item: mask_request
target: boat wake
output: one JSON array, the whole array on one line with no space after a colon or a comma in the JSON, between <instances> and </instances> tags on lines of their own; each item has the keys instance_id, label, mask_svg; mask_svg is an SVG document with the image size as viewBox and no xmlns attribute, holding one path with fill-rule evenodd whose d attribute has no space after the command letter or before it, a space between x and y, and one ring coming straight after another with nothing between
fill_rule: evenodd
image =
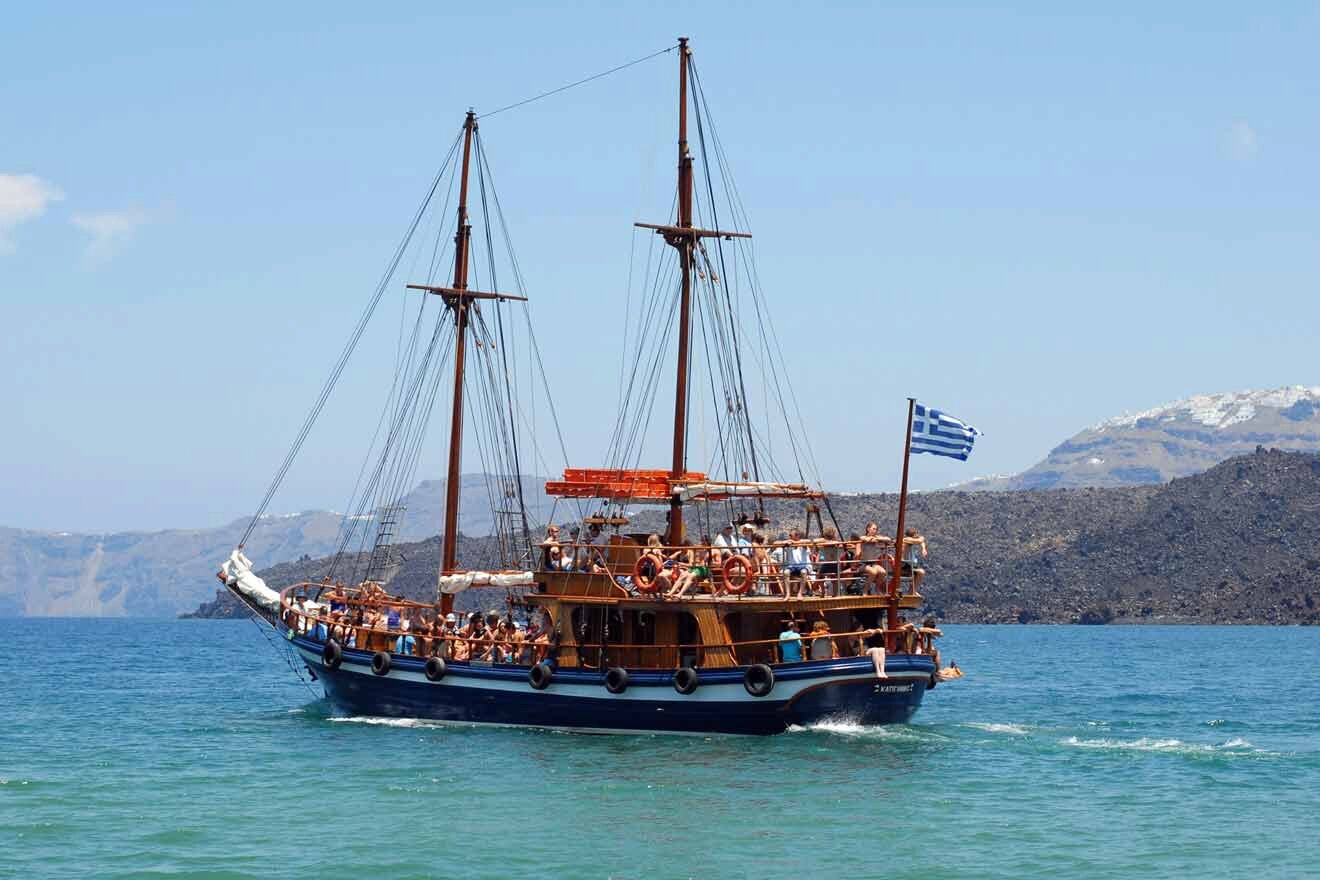
<instances>
[{"instance_id":1,"label":"boat wake","mask_svg":"<svg viewBox=\"0 0 1320 880\"><path fill-rule=\"evenodd\" d=\"M1249 740L1239 737L1233 737L1219 744L1191 743L1174 738L1158 738L1144 737L1134 740L1123 740L1107 738L1095 739L1083 739L1073 735L1060 740L1061 745L1095 750L1148 752L1190 755L1211 755L1272 756L1278 753L1257 748Z\"/></svg>"},{"instance_id":2,"label":"boat wake","mask_svg":"<svg viewBox=\"0 0 1320 880\"><path fill-rule=\"evenodd\" d=\"M1031 729L1029 726L1009 723L964 722L961 726L989 733L999 733L1018 736L1028 735Z\"/></svg>"},{"instance_id":3,"label":"boat wake","mask_svg":"<svg viewBox=\"0 0 1320 880\"><path fill-rule=\"evenodd\" d=\"M350 723L410 729L439 729L449 726L439 722L415 718L397 718L370 716L347 716L335 717L326 717L329 722L342 723Z\"/></svg>"},{"instance_id":4,"label":"boat wake","mask_svg":"<svg viewBox=\"0 0 1320 880\"><path fill-rule=\"evenodd\" d=\"M805 725L793 725L788 728L788 733L823 733L843 737L892 741L897 742L922 742L941 741L948 738L929 731L905 725L867 725L845 718L834 718L820 721Z\"/></svg>"}]
</instances>

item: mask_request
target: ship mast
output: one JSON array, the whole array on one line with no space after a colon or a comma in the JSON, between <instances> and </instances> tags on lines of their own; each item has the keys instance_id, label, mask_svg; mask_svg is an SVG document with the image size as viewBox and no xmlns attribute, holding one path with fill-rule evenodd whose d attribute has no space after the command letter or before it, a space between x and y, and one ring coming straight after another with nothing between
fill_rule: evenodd
<instances>
[{"instance_id":1,"label":"ship mast","mask_svg":"<svg viewBox=\"0 0 1320 880\"><path fill-rule=\"evenodd\" d=\"M681 289L671 479L680 479L686 470L686 422L691 300L691 269L695 239L689 233L676 244L681 261ZM687 74L689 50L686 37L679 37L679 110L677 228L689 231L692 227L692 158L688 151L687 136ZM679 544L683 537L683 514L681 502L671 495L668 539L671 546Z\"/></svg>"},{"instance_id":2,"label":"ship mast","mask_svg":"<svg viewBox=\"0 0 1320 880\"><path fill-rule=\"evenodd\" d=\"M696 243L702 237L751 238L749 234L693 228L692 221L693 168L687 141L687 97L689 56L688 37L679 37L679 82L677 223L671 227L637 222L636 227L651 229L664 236L667 243L678 251L681 271L680 304L672 457L670 480L680 480L686 472L686 429L691 308L691 274ZM671 495L667 543L671 546L678 545L684 536L682 503L676 495Z\"/></svg>"},{"instance_id":3,"label":"ship mast","mask_svg":"<svg viewBox=\"0 0 1320 880\"><path fill-rule=\"evenodd\" d=\"M452 287L409 284L407 288L422 290L441 296L447 307L454 312L456 327L454 384L442 544L441 574L450 573L456 569L456 542L458 530L459 497L463 427L463 399L466 341L469 325L469 313L479 299L525 301L526 297L496 293L468 291L467 284L471 229L467 205L472 140L477 128L475 111L469 110L465 116L463 157L461 171ZM453 596L445 593L442 598L442 610L445 614L452 610Z\"/></svg>"}]
</instances>

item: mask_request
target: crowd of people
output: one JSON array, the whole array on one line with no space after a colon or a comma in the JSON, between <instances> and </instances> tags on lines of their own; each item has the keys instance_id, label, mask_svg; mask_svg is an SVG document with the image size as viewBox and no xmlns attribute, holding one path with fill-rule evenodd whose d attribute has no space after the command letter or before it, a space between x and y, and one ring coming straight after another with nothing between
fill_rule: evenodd
<instances>
[{"instance_id":1,"label":"crowd of people","mask_svg":"<svg viewBox=\"0 0 1320 880\"><path fill-rule=\"evenodd\" d=\"M422 657L438 657L460 661L478 661L530 665L546 658L551 644L550 628L537 621L527 623L496 611L469 613L462 617L452 612L445 614L424 606L392 604L378 586L369 584L360 601L350 603L339 587L331 587L317 602L301 596L295 597L286 612L285 623L295 632L323 642L333 640L343 647Z\"/></svg>"},{"instance_id":2,"label":"crowd of people","mask_svg":"<svg viewBox=\"0 0 1320 880\"><path fill-rule=\"evenodd\" d=\"M680 599L695 591L721 595L728 591L724 570L730 559L741 557L747 564L738 566L740 577L751 578L753 595L808 596L886 594L893 574L895 539L880 533L877 523L869 522L863 532L842 540L834 527L826 526L818 538L806 538L797 527L771 541L751 523L727 523L716 536L703 535L699 544L684 540L679 546L665 547L657 533L649 536L641 552L659 563L659 570L646 572L656 583L655 592L667 599ZM611 570L608 540L598 523L590 523L585 536L574 526L565 540L561 540L561 527L550 525L542 545L542 563L544 570L581 572L609 576L628 591L637 590L632 571ZM900 575L909 585L909 594L919 596L928 552L927 540L914 528L907 528L901 542Z\"/></svg>"},{"instance_id":3,"label":"crowd of people","mask_svg":"<svg viewBox=\"0 0 1320 880\"><path fill-rule=\"evenodd\" d=\"M832 634L828 621L820 618L814 622L809 633L805 635L801 632L802 626L797 619L789 618L778 638L778 658L780 663L827 660L851 656L869 656L873 661L877 678L888 678L885 671L886 643L884 628L868 628L841 635ZM934 617L928 617L918 627L900 616L895 642L899 652L909 654L930 653L938 671L940 667L940 653L934 645L934 639L942 634Z\"/></svg>"}]
</instances>

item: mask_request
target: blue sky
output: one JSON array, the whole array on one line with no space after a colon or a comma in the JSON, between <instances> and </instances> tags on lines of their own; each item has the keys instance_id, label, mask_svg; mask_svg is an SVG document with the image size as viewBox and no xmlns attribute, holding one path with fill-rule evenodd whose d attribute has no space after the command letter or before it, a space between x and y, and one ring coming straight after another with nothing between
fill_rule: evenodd
<instances>
[{"instance_id":1,"label":"blue sky","mask_svg":"<svg viewBox=\"0 0 1320 880\"><path fill-rule=\"evenodd\" d=\"M1320 124L1320 12L1314 4L1129 4L1081 14L1052 3L1028 6L694 4L497 6L458 12L452 4L50 4L16 5L0 31L0 302L4 455L0 460L0 525L76 530L205 526L237 517L255 505L470 105L487 110L657 50L688 34L755 233L761 272L828 487L890 490L897 484L904 398L912 393L986 432L968 464L916 459L915 487L1028 468L1075 431L1109 416L1197 393L1320 382L1316 365ZM615 393L618 341L584 329L583 315L618 322L634 221L662 215L673 183L673 54L487 121L482 130L530 290L551 384L561 404ZM380 383L369 355L344 384L274 510L342 506L370 435L334 427L377 405ZM589 466L604 457L600 419L568 424L571 463Z\"/></svg>"}]
</instances>

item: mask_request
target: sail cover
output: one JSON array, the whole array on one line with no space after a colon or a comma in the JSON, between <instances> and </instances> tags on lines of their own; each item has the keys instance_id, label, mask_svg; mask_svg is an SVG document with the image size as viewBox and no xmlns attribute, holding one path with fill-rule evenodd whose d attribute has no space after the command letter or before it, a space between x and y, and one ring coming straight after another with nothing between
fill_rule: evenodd
<instances>
[{"instance_id":1,"label":"sail cover","mask_svg":"<svg viewBox=\"0 0 1320 880\"><path fill-rule=\"evenodd\" d=\"M438 593L443 594L455 594L474 586L481 587L502 587L527 586L534 583L534 574L529 571L493 572L472 571L449 574L441 574L438 579Z\"/></svg>"},{"instance_id":2,"label":"sail cover","mask_svg":"<svg viewBox=\"0 0 1320 880\"><path fill-rule=\"evenodd\" d=\"M280 605L280 594L269 588L262 579L252 572L252 563L239 549L235 549L221 567L221 573L224 577L226 585L236 590L259 606L271 612L278 612Z\"/></svg>"}]
</instances>

